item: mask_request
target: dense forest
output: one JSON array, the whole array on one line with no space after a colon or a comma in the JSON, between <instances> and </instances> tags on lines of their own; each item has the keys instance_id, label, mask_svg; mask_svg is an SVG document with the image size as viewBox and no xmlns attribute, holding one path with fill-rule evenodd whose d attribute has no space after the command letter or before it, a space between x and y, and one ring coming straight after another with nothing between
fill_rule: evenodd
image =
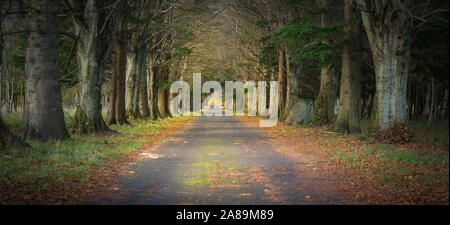
<instances>
[{"instance_id":1,"label":"dense forest","mask_svg":"<svg viewBox=\"0 0 450 225\"><path fill-rule=\"evenodd\" d=\"M370 136L384 143L405 143L414 139L408 128L413 121L420 121L424 130L436 122L448 124L449 110L449 42L448 25L449 1L439 0L224 0L218 1L194 0L0 0L0 106L0 150L33 148L36 142L58 141L62 142L74 136L113 132L117 127L134 125L129 120L142 119L155 121L172 117L168 104L176 95L168 92L173 81L183 80L192 85L192 73L202 73L203 80L230 81L278 81L278 97L279 123L326 127L329 132Z\"/></svg>"}]
</instances>

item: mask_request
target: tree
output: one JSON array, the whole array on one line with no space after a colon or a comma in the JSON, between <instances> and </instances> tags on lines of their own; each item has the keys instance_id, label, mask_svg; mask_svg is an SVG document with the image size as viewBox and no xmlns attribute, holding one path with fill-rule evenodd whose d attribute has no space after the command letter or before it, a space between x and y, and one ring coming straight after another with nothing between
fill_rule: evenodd
<instances>
[{"instance_id":1,"label":"tree","mask_svg":"<svg viewBox=\"0 0 450 225\"><path fill-rule=\"evenodd\" d=\"M8 128L3 121L1 114L1 110L0 111L0 150L3 150L13 146L28 146L26 143L21 140L14 134ZM1 77L3 65L3 47L4 42L3 35L4 35L3 30L3 21L5 17L3 13L3 0L0 0L0 77ZM1 91L0 93L0 98L1 96ZM0 104L0 109L1 109L1 105Z\"/></svg>"},{"instance_id":2,"label":"tree","mask_svg":"<svg viewBox=\"0 0 450 225\"><path fill-rule=\"evenodd\" d=\"M121 125L129 122L126 120L125 103L126 62L127 49L126 32L126 26L123 21L123 18L119 23L119 28L117 34L117 41L114 48L114 52L111 57L112 76L111 83L111 91L107 115L106 122L108 125L115 124Z\"/></svg>"},{"instance_id":3,"label":"tree","mask_svg":"<svg viewBox=\"0 0 450 225\"><path fill-rule=\"evenodd\" d=\"M340 97L338 114L335 125L335 129L342 132L356 133L360 133L360 114L361 90L361 71L360 60L361 42L360 21L351 4L351 0L345 0L344 8L345 22L346 22L345 29L346 34L345 34L342 58L342 70L340 90Z\"/></svg>"},{"instance_id":4,"label":"tree","mask_svg":"<svg viewBox=\"0 0 450 225\"><path fill-rule=\"evenodd\" d=\"M65 123L62 106L61 93L61 89L59 81L59 62L58 64L59 33L57 15L59 8L59 0L30 0L29 25L30 33L28 37L25 66L25 72L26 76L25 85L25 103L23 120L21 125L21 129L24 139L29 138L35 138L42 141L51 140L63 140L69 136Z\"/></svg>"},{"instance_id":5,"label":"tree","mask_svg":"<svg viewBox=\"0 0 450 225\"><path fill-rule=\"evenodd\" d=\"M82 1L68 0L66 2L73 15L77 40L77 57L80 87L79 94L79 103L72 124L72 130L82 133L88 133L108 129L102 117L101 108L101 89L107 62L115 42L118 20L118 13L120 0L116 1L108 0L84 0Z\"/></svg>"},{"instance_id":6,"label":"tree","mask_svg":"<svg viewBox=\"0 0 450 225\"><path fill-rule=\"evenodd\" d=\"M444 12L448 13L448 9L431 9L429 2L418 1L384 0L355 0L356 5L361 12L362 19L372 52L372 57L375 65L376 87L376 92L375 115L373 115L376 127L382 131L393 127L396 125L405 123L407 118L407 83L410 63L411 45L414 37L414 33L417 28L425 23L427 18L437 13Z\"/></svg>"},{"instance_id":7,"label":"tree","mask_svg":"<svg viewBox=\"0 0 450 225\"><path fill-rule=\"evenodd\" d=\"M335 78L335 71L333 63L326 60L327 59L322 59L322 63L320 77L320 87L319 94L316 100L315 110L315 114L316 122L321 123L329 123L333 121L334 117L334 107L336 99L336 85L332 82ZM320 14L320 26L326 33L326 29L330 24L331 19L328 10L329 12L332 3L328 0L317 0L317 4L320 10L320 11L324 11ZM321 40L325 46L330 46L333 37L330 35Z\"/></svg>"}]
</instances>

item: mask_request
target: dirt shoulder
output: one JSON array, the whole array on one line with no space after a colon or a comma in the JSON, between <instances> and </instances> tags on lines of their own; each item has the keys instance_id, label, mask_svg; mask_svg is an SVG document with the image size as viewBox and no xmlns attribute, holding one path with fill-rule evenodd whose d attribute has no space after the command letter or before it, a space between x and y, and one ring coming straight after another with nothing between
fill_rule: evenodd
<instances>
[{"instance_id":1,"label":"dirt shoulder","mask_svg":"<svg viewBox=\"0 0 450 225\"><path fill-rule=\"evenodd\" d=\"M315 168L325 177L335 176L339 177L337 184L339 191L351 196L354 201L363 204L448 204L449 194L449 178L448 145L434 145L423 143L414 143L402 145L386 145L361 141L357 137L344 135L328 131L323 127L289 126L279 123L276 127L262 128L268 137L267 142L277 151L299 162L304 161L306 157L311 158L311 167ZM259 117L237 117L251 126L259 126Z\"/></svg>"}]
</instances>

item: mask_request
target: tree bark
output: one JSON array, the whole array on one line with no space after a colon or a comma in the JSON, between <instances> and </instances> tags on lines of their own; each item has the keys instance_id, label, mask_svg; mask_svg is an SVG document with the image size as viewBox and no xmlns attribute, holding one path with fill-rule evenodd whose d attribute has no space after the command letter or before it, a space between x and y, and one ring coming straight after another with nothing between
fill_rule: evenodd
<instances>
[{"instance_id":1,"label":"tree bark","mask_svg":"<svg viewBox=\"0 0 450 225\"><path fill-rule=\"evenodd\" d=\"M360 49L360 26L359 22L352 21L352 17L356 14L351 5L351 0L345 0L344 11L346 23L345 30L346 34L344 47L343 47L341 84L340 89L340 97L338 114L335 125L335 129L342 132L357 133L361 132L359 122L360 118L359 107L361 103L361 74L360 57L359 53Z\"/></svg>"},{"instance_id":2,"label":"tree bark","mask_svg":"<svg viewBox=\"0 0 450 225\"><path fill-rule=\"evenodd\" d=\"M391 128L397 124L402 124L406 122L406 101L408 72L410 60L410 50L412 31L411 19L407 12L402 10L399 10L394 6L401 3L391 4L385 4L373 6L371 4L382 4L377 2L373 3L368 1L358 1L361 6L373 8L373 12L361 11L362 19L369 41L372 52L375 67L376 81L376 104L375 117L376 125L380 131ZM406 9L411 8L412 1L406 1L402 7Z\"/></svg>"},{"instance_id":3,"label":"tree bark","mask_svg":"<svg viewBox=\"0 0 450 225\"><path fill-rule=\"evenodd\" d=\"M434 77L431 77L431 101L429 113L428 120L429 124L430 123L434 120L436 111L437 111L437 91L436 82Z\"/></svg>"},{"instance_id":4,"label":"tree bark","mask_svg":"<svg viewBox=\"0 0 450 225\"><path fill-rule=\"evenodd\" d=\"M330 63L326 65L322 66L321 70L320 81L320 87L319 94L317 98L312 122L320 124L327 124L333 121L334 115L334 107L336 99L333 81L334 72ZM326 15L321 15L321 26L324 27L327 25L327 20ZM322 7L328 5L328 1L323 1Z\"/></svg>"},{"instance_id":5,"label":"tree bark","mask_svg":"<svg viewBox=\"0 0 450 225\"><path fill-rule=\"evenodd\" d=\"M137 86L136 64L136 57L137 55L135 49L133 49L127 53L126 72L126 106L127 116L136 117L135 111L133 110L137 107L135 107L135 97Z\"/></svg>"},{"instance_id":6,"label":"tree bark","mask_svg":"<svg viewBox=\"0 0 450 225\"><path fill-rule=\"evenodd\" d=\"M157 102L159 112L162 118L165 118L171 115L169 113L168 102L168 89L166 86L167 83L169 78L169 68L166 60L161 67L159 83L160 83L158 89L158 104Z\"/></svg>"},{"instance_id":7,"label":"tree bark","mask_svg":"<svg viewBox=\"0 0 450 225\"><path fill-rule=\"evenodd\" d=\"M75 132L82 133L88 133L109 129L102 118L101 93L101 89L107 60L115 43L115 35L117 27L115 23L107 23L109 26L104 27L106 20L108 20L105 6L108 1L92 0L85 0L81 19L78 15L74 15L75 29L78 35L77 48L77 56L80 88L79 93L79 104L72 123L72 128ZM72 0L72 6L81 4ZM112 29L112 35L108 32L108 28Z\"/></svg>"},{"instance_id":8,"label":"tree bark","mask_svg":"<svg viewBox=\"0 0 450 225\"><path fill-rule=\"evenodd\" d=\"M139 55L137 64L139 80L139 92L138 94L140 95L139 100L139 105L140 115L145 118L149 117L150 115L148 103L147 88L147 79L146 60L146 56L145 47L141 46L138 51L138 55Z\"/></svg>"},{"instance_id":9,"label":"tree bark","mask_svg":"<svg viewBox=\"0 0 450 225\"><path fill-rule=\"evenodd\" d=\"M126 37L126 31L122 21L121 21L119 25L117 42L114 48L115 50L114 54L111 56L112 74L111 87L111 91L106 122L108 125L115 124L120 125L129 123L126 119L125 104L125 89L126 67L127 44Z\"/></svg>"},{"instance_id":10,"label":"tree bark","mask_svg":"<svg viewBox=\"0 0 450 225\"><path fill-rule=\"evenodd\" d=\"M284 55L285 57L285 52L283 48L281 46L279 50L278 69L278 78L279 86L278 90L279 104L279 114L280 118L284 118L284 110L286 102L286 82L287 77L285 71L285 60Z\"/></svg>"},{"instance_id":11,"label":"tree bark","mask_svg":"<svg viewBox=\"0 0 450 225\"><path fill-rule=\"evenodd\" d=\"M152 75L152 100L153 116L152 120L157 120L157 119L162 117L161 113L160 113L158 105L159 99L159 79L161 71L159 65L151 68L153 70Z\"/></svg>"},{"instance_id":12,"label":"tree bark","mask_svg":"<svg viewBox=\"0 0 450 225\"><path fill-rule=\"evenodd\" d=\"M52 140L61 140L66 139L69 135L65 124L64 115L62 107L61 90L59 82L58 57L59 32L57 15L59 8L59 1L55 0L33 0L30 3L32 9L29 27L31 31L27 41L27 46L25 66L25 105L23 121L20 128L24 139L33 138L43 141Z\"/></svg>"},{"instance_id":13,"label":"tree bark","mask_svg":"<svg viewBox=\"0 0 450 225\"><path fill-rule=\"evenodd\" d=\"M154 85L153 81L154 79L153 60L151 56L151 54L148 54L146 58L147 58L147 68L146 66L147 74L147 94L148 100L147 98L149 110L149 117L152 119L156 118L155 117L154 110L154 106L153 102L154 94L153 85Z\"/></svg>"},{"instance_id":14,"label":"tree bark","mask_svg":"<svg viewBox=\"0 0 450 225\"><path fill-rule=\"evenodd\" d=\"M295 68L290 62L290 58L289 60L290 55L286 49L285 53L286 59L286 76L287 74L286 83L286 96L284 112L285 117L283 117L283 121L287 115L289 115L290 112L293 106L294 106L298 99L298 80L295 72Z\"/></svg>"}]
</instances>

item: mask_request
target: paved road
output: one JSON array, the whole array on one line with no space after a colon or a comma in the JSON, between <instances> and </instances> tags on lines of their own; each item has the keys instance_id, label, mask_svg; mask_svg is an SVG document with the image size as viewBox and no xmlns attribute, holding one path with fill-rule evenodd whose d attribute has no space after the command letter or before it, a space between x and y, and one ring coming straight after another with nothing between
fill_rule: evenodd
<instances>
[{"instance_id":1,"label":"paved road","mask_svg":"<svg viewBox=\"0 0 450 225\"><path fill-rule=\"evenodd\" d=\"M119 178L120 189L112 191L110 195L102 197L88 204L156 204L160 205L173 204L338 204L343 202L337 193L327 189L334 180L304 175L297 169L299 162L295 162L280 153L274 151L265 141L267 140L259 129L247 126L238 119L231 117L199 117L184 129L180 130L167 141L145 155L150 158L139 162L132 166L133 176Z\"/></svg>"}]
</instances>

